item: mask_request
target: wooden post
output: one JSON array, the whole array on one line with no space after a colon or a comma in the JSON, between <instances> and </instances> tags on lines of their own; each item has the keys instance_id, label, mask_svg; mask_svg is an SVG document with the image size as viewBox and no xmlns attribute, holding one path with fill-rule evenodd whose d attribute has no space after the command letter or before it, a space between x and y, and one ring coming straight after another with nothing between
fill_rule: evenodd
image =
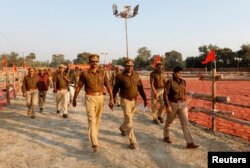
<instances>
[{"instance_id":1,"label":"wooden post","mask_svg":"<svg viewBox=\"0 0 250 168\"><path fill-rule=\"evenodd\" d=\"M213 109L212 116L212 131L216 131L216 123L215 119L216 107L216 82L215 78L216 74L216 70L217 69L213 68L212 73L212 111Z\"/></svg>"}]
</instances>

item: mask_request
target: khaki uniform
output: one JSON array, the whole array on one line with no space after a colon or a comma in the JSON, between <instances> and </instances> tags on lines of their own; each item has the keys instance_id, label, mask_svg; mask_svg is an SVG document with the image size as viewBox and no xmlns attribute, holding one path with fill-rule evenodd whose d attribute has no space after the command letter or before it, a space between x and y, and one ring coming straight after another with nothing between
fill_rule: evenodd
<instances>
[{"instance_id":1,"label":"khaki uniform","mask_svg":"<svg viewBox=\"0 0 250 168\"><path fill-rule=\"evenodd\" d=\"M57 73L54 76L54 84L56 85L55 87L57 91L56 94L56 105L57 111L61 111L60 110L62 107L63 114L67 114L67 110L68 102L67 98L68 88L68 82L69 78L68 74L62 73L63 74Z\"/></svg>"},{"instance_id":2,"label":"khaki uniform","mask_svg":"<svg viewBox=\"0 0 250 168\"><path fill-rule=\"evenodd\" d=\"M78 85L81 86L85 85L84 86L86 94L85 97L85 101L88 120L89 130L89 139L91 142L92 146L97 146L99 145L98 138L99 126L103 109L104 101L104 94L103 96L104 90L104 84L106 87L110 87L110 83L106 74L98 69L96 72L93 72L92 69L88 69L90 70L81 73Z\"/></svg>"},{"instance_id":3,"label":"khaki uniform","mask_svg":"<svg viewBox=\"0 0 250 168\"><path fill-rule=\"evenodd\" d=\"M133 72L130 77L124 70L124 72L118 75L117 76L114 87L113 88L113 96L116 96L117 92L120 91L121 101L121 105L124 115L124 121L120 128L123 132L124 130L128 136L130 143L136 144L136 138L134 134L133 127L134 126L133 119L136 109L136 99L138 95L138 91L144 100L146 100L146 95L143 88L142 82L139 75L135 72Z\"/></svg>"},{"instance_id":4,"label":"khaki uniform","mask_svg":"<svg viewBox=\"0 0 250 168\"><path fill-rule=\"evenodd\" d=\"M173 77L173 79L168 80L164 89L164 99L166 106L167 107L171 107L173 112L167 113L167 119L165 124L164 133L164 137L169 137L169 131L171 123L173 122L177 114L178 114L179 118L181 122L182 129L187 143L193 143L193 140L190 132L189 129L188 122L189 124L188 117L188 112L187 105L185 101L185 91L186 85L185 80L181 79L176 79L178 78Z\"/></svg>"},{"instance_id":5,"label":"khaki uniform","mask_svg":"<svg viewBox=\"0 0 250 168\"><path fill-rule=\"evenodd\" d=\"M163 97L164 87L165 81L165 77L164 72L159 72L155 70L156 71L151 72L150 77L150 84L153 85L156 91L156 97L154 97L153 89L151 87L151 104L152 114L153 120L157 120L159 116L161 119L165 107ZM160 107L158 110L157 105L159 101L160 105Z\"/></svg>"},{"instance_id":6,"label":"khaki uniform","mask_svg":"<svg viewBox=\"0 0 250 168\"><path fill-rule=\"evenodd\" d=\"M116 79L119 74L121 74L121 72L117 73L118 72L113 72L111 75L110 82L111 80L111 85L114 86ZM118 92L115 98L116 103L119 107L121 104L121 100L119 92Z\"/></svg>"},{"instance_id":7,"label":"khaki uniform","mask_svg":"<svg viewBox=\"0 0 250 168\"><path fill-rule=\"evenodd\" d=\"M28 75L24 77L23 81L22 90L23 94L26 94L26 105L28 108L28 110L31 110L32 115L35 115L36 109L38 102L38 91L37 87L38 83L38 77L39 76L35 75L31 77Z\"/></svg>"}]
</instances>

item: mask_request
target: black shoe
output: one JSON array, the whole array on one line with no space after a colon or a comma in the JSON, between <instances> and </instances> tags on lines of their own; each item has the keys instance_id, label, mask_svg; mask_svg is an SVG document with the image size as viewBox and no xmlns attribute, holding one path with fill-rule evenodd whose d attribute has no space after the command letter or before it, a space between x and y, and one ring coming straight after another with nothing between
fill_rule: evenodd
<instances>
[{"instance_id":1,"label":"black shoe","mask_svg":"<svg viewBox=\"0 0 250 168\"><path fill-rule=\"evenodd\" d=\"M193 143L187 143L187 149L192 149L200 147L198 146L200 145L197 145Z\"/></svg>"},{"instance_id":2,"label":"black shoe","mask_svg":"<svg viewBox=\"0 0 250 168\"><path fill-rule=\"evenodd\" d=\"M134 143L130 143L129 148L135 150L136 148L136 144Z\"/></svg>"},{"instance_id":3,"label":"black shoe","mask_svg":"<svg viewBox=\"0 0 250 168\"><path fill-rule=\"evenodd\" d=\"M159 123L164 123L164 119L162 117L158 117L158 120L161 122Z\"/></svg>"},{"instance_id":4,"label":"black shoe","mask_svg":"<svg viewBox=\"0 0 250 168\"><path fill-rule=\"evenodd\" d=\"M159 123L160 122L156 119L152 121L154 122L153 123L158 125Z\"/></svg>"},{"instance_id":5,"label":"black shoe","mask_svg":"<svg viewBox=\"0 0 250 168\"><path fill-rule=\"evenodd\" d=\"M63 118L68 118L68 115L67 114L63 114Z\"/></svg>"},{"instance_id":6,"label":"black shoe","mask_svg":"<svg viewBox=\"0 0 250 168\"><path fill-rule=\"evenodd\" d=\"M31 118L34 119L36 118L35 115L31 115Z\"/></svg>"},{"instance_id":7,"label":"black shoe","mask_svg":"<svg viewBox=\"0 0 250 168\"><path fill-rule=\"evenodd\" d=\"M98 145L94 145L93 147L92 145L93 151L93 153L95 153L99 151L99 146Z\"/></svg>"},{"instance_id":8,"label":"black shoe","mask_svg":"<svg viewBox=\"0 0 250 168\"><path fill-rule=\"evenodd\" d=\"M164 137L164 140L163 141L167 143L172 143L172 142L169 137Z\"/></svg>"},{"instance_id":9,"label":"black shoe","mask_svg":"<svg viewBox=\"0 0 250 168\"><path fill-rule=\"evenodd\" d=\"M44 112L43 111L43 108L40 108L40 113Z\"/></svg>"},{"instance_id":10,"label":"black shoe","mask_svg":"<svg viewBox=\"0 0 250 168\"><path fill-rule=\"evenodd\" d=\"M126 136L126 132L121 129L121 127L119 127L120 133L121 131L121 136Z\"/></svg>"},{"instance_id":11,"label":"black shoe","mask_svg":"<svg viewBox=\"0 0 250 168\"><path fill-rule=\"evenodd\" d=\"M55 113L59 114L60 112L60 110L56 110L58 111Z\"/></svg>"}]
</instances>

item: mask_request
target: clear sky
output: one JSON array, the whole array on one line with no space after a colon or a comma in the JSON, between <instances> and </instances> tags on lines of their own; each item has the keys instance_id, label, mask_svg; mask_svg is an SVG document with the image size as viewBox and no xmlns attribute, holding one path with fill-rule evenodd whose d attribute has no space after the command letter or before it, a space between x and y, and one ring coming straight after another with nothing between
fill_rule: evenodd
<instances>
[{"instance_id":1,"label":"clear sky","mask_svg":"<svg viewBox=\"0 0 250 168\"><path fill-rule=\"evenodd\" d=\"M118 4L118 11L123 10L123 5L131 5L132 9L136 4L140 4L138 16L128 20L128 29L129 57L134 58L137 54L137 50L141 47L147 47L154 54L163 54L168 51L175 50L181 52L184 59L188 56L195 56L199 54L198 47L202 45L214 44L222 48L228 47L235 51L239 50L242 44L249 44L250 40L250 0L0 0L0 54L7 53L14 51L21 55L33 52L36 54L38 60L50 60L52 55L58 53L64 54L66 59L75 59L78 53L86 51L86 52L99 53L103 51L109 52L106 59L107 62L126 55L124 19L116 18L112 12L112 3Z\"/></svg>"}]
</instances>

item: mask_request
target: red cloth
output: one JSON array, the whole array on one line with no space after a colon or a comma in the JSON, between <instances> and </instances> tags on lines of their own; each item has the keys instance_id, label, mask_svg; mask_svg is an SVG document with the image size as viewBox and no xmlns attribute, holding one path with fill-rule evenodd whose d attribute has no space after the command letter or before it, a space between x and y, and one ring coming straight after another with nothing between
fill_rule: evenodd
<instances>
[{"instance_id":1,"label":"red cloth","mask_svg":"<svg viewBox=\"0 0 250 168\"><path fill-rule=\"evenodd\" d=\"M4 55L3 62L4 67L8 66L7 65L6 55L5 57Z\"/></svg>"},{"instance_id":2,"label":"red cloth","mask_svg":"<svg viewBox=\"0 0 250 168\"><path fill-rule=\"evenodd\" d=\"M215 52L215 50L211 50L207 55L205 61L200 62L203 64L206 64L210 62L211 62L216 59Z\"/></svg>"},{"instance_id":3,"label":"red cloth","mask_svg":"<svg viewBox=\"0 0 250 168\"><path fill-rule=\"evenodd\" d=\"M38 85L38 90L41 91L47 91L49 87L48 84L49 86L48 80L49 82L49 77L47 73L44 73L43 75L39 73L38 76L39 76Z\"/></svg>"},{"instance_id":4,"label":"red cloth","mask_svg":"<svg viewBox=\"0 0 250 168\"><path fill-rule=\"evenodd\" d=\"M161 59L160 55L158 55L154 58L154 62L152 63L152 67L155 67L157 63L157 62L161 61Z\"/></svg>"},{"instance_id":5,"label":"red cloth","mask_svg":"<svg viewBox=\"0 0 250 168\"><path fill-rule=\"evenodd\" d=\"M17 68L15 64L13 66L13 72L17 72Z\"/></svg>"}]
</instances>

